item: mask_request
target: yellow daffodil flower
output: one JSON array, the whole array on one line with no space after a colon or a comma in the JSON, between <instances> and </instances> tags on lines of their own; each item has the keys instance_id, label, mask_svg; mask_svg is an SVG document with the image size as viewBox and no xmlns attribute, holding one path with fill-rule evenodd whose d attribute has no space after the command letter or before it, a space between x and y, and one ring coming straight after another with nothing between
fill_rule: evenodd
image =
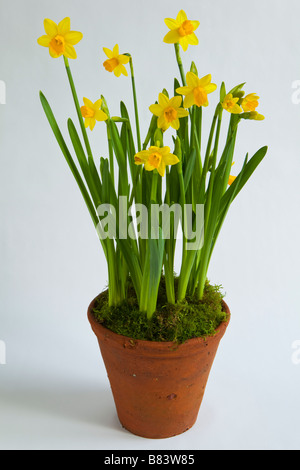
<instances>
[{"instance_id":1,"label":"yellow daffodil flower","mask_svg":"<svg viewBox=\"0 0 300 470\"><path fill-rule=\"evenodd\" d=\"M231 185L234 181L236 178L236 176L231 175L229 176L228 185ZM232 162L231 166L233 166L235 162Z\"/></svg>"},{"instance_id":2,"label":"yellow daffodil flower","mask_svg":"<svg viewBox=\"0 0 300 470\"><path fill-rule=\"evenodd\" d=\"M109 72L114 72L115 77L119 77L122 74L126 76L128 76L128 75L127 71L123 64L127 64L129 62L130 58L129 56L121 54L120 56L119 51L119 47L117 43L112 50L109 49L104 47L103 50L106 55L109 58L103 64L104 68Z\"/></svg>"},{"instance_id":3,"label":"yellow daffodil flower","mask_svg":"<svg viewBox=\"0 0 300 470\"><path fill-rule=\"evenodd\" d=\"M178 131L180 124L178 119L183 117L188 116L188 111L181 107L182 100L182 96L176 96L170 99L164 94L160 92L158 99L158 104L152 104L149 109L154 115L158 117L157 127L164 131L170 127L170 126Z\"/></svg>"},{"instance_id":4,"label":"yellow daffodil flower","mask_svg":"<svg viewBox=\"0 0 300 470\"><path fill-rule=\"evenodd\" d=\"M232 97L234 96L230 93L226 95L222 103L222 107L227 111L233 114L239 114L243 112L242 108L236 103L240 100L239 99L238 97Z\"/></svg>"},{"instance_id":5,"label":"yellow daffodil flower","mask_svg":"<svg viewBox=\"0 0 300 470\"><path fill-rule=\"evenodd\" d=\"M170 148L167 146L163 147L151 146L148 150L144 150L139 152L135 155L134 160L136 165L140 165L144 164L145 169L148 171L152 171L157 168L158 173L163 177L165 173L165 169L167 165L175 165L180 161L176 155L170 153Z\"/></svg>"},{"instance_id":6,"label":"yellow daffodil flower","mask_svg":"<svg viewBox=\"0 0 300 470\"><path fill-rule=\"evenodd\" d=\"M231 185L234 181L236 178L236 176L231 175L229 176L228 185Z\"/></svg>"},{"instance_id":7,"label":"yellow daffodil flower","mask_svg":"<svg viewBox=\"0 0 300 470\"><path fill-rule=\"evenodd\" d=\"M84 106L81 107L81 113L85 121L84 123L86 128L90 126L90 130L93 130L96 123L96 121L104 121L108 119L108 118L107 114L100 109L102 103L102 99L99 99L94 103L88 99L87 98L83 98Z\"/></svg>"},{"instance_id":8,"label":"yellow daffodil flower","mask_svg":"<svg viewBox=\"0 0 300 470\"><path fill-rule=\"evenodd\" d=\"M249 119L256 120L264 120L265 118L264 116L260 114L256 111L252 111L251 110Z\"/></svg>"},{"instance_id":9,"label":"yellow daffodil flower","mask_svg":"<svg viewBox=\"0 0 300 470\"><path fill-rule=\"evenodd\" d=\"M241 105L244 111L246 112L255 111L259 104L258 99L259 101L259 96L258 96L254 93L253 93L246 95L241 104Z\"/></svg>"},{"instance_id":10,"label":"yellow daffodil flower","mask_svg":"<svg viewBox=\"0 0 300 470\"><path fill-rule=\"evenodd\" d=\"M166 18L165 23L170 30L164 37L164 42L170 44L179 43L182 47L185 52L189 45L198 45L198 39L194 32L198 27L200 23L199 21L188 20L186 13L182 9L178 14L176 19Z\"/></svg>"},{"instance_id":11,"label":"yellow daffodil flower","mask_svg":"<svg viewBox=\"0 0 300 470\"><path fill-rule=\"evenodd\" d=\"M70 18L67 17L57 24L53 21L49 19L44 19L44 26L46 34L37 39L38 44L44 47L48 47L49 49L50 56L54 58L58 58L62 55L66 57L66 58L75 59L77 56L74 46L81 40L83 36L81 32L73 31L70 30Z\"/></svg>"},{"instance_id":12,"label":"yellow daffodil flower","mask_svg":"<svg viewBox=\"0 0 300 470\"><path fill-rule=\"evenodd\" d=\"M200 79L192 72L188 72L186 75L187 86L177 88L176 92L182 95L186 95L183 104L184 108L189 108L195 104L199 107L204 106L208 106L208 102L207 95L212 92L216 90L217 86L216 84L211 83L211 76L210 74Z\"/></svg>"}]
</instances>

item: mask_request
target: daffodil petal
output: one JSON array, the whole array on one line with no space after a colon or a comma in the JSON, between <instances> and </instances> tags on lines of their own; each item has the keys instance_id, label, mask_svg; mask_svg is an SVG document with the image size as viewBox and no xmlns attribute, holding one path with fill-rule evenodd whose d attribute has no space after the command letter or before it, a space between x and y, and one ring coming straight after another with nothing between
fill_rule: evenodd
<instances>
[{"instance_id":1,"label":"daffodil petal","mask_svg":"<svg viewBox=\"0 0 300 470\"><path fill-rule=\"evenodd\" d=\"M83 37L83 35L81 32L73 31L69 31L69 32L65 34L65 41L70 44L72 45L76 45Z\"/></svg>"},{"instance_id":2,"label":"daffodil petal","mask_svg":"<svg viewBox=\"0 0 300 470\"><path fill-rule=\"evenodd\" d=\"M90 118L85 118L85 123L84 121L85 128L89 127L90 123Z\"/></svg>"},{"instance_id":3,"label":"daffodil petal","mask_svg":"<svg viewBox=\"0 0 300 470\"><path fill-rule=\"evenodd\" d=\"M103 50L107 57L110 59L113 57L113 52L109 49L105 47L103 47Z\"/></svg>"},{"instance_id":4,"label":"daffodil petal","mask_svg":"<svg viewBox=\"0 0 300 470\"><path fill-rule=\"evenodd\" d=\"M195 100L194 95L193 93L189 93L188 96L187 94L184 100L184 103L183 104L185 108L189 108L193 105L195 104Z\"/></svg>"},{"instance_id":5,"label":"daffodil petal","mask_svg":"<svg viewBox=\"0 0 300 470\"><path fill-rule=\"evenodd\" d=\"M199 27L200 23L199 21L192 20L190 21L193 27L194 31Z\"/></svg>"},{"instance_id":6,"label":"daffodil petal","mask_svg":"<svg viewBox=\"0 0 300 470\"><path fill-rule=\"evenodd\" d=\"M63 54L61 53L58 54L50 45L49 49L49 53L52 58L57 58L61 56Z\"/></svg>"},{"instance_id":7,"label":"daffodil petal","mask_svg":"<svg viewBox=\"0 0 300 470\"><path fill-rule=\"evenodd\" d=\"M210 93L214 92L217 88L217 85L212 83L209 84L205 86L205 91L207 94Z\"/></svg>"},{"instance_id":8,"label":"daffodil petal","mask_svg":"<svg viewBox=\"0 0 300 470\"><path fill-rule=\"evenodd\" d=\"M228 185L231 185L234 181L236 178L236 176L231 175L229 176Z\"/></svg>"},{"instance_id":9,"label":"daffodil petal","mask_svg":"<svg viewBox=\"0 0 300 470\"><path fill-rule=\"evenodd\" d=\"M135 161L137 164L141 164L147 161L148 159L150 154L149 150L143 150L139 152L135 155Z\"/></svg>"},{"instance_id":10,"label":"daffodil petal","mask_svg":"<svg viewBox=\"0 0 300 470\"><path fill-rule=\"evenodd\" d=\"M179 26L180 28L180 24L178 24L178 22L174 19L168 18L167 17L164 21L166 25L170 30L174 30L178 28Z\"/></svg>"},{"instance_id":11,"label":"daffodil petal","mask_svg":"<svg viewBox=\"0 0 300 470\"><path fill-rule=\"evenodd\" d=\"M102 99L99 99L92 105L92 109L96 111L98 111L100 108L102 103Z\"/></svg>"},{"instance_id":12,"label":"daffodil petal","mask_svg":"<svg viewBox=\"0 0 300 470\"><path fill-rule=\"evenodd\" d=\"M180 36L177 30L170 30L165 36L163 40L165 43L172 44L179 42Z\"/></svg>"},{"instance_id":13,"label":"daffodil petal","mask_svg":"<svg viewBox=\"0 0 300 470\"><path fill-rule=\"evenodd\" d=\"M159 93L158 99L159 105L163 107L164 109L164 107L169 105L169 98L163 93Z\"/></svg>"},{"instance_id":14,"label":"daffodil petal","mask_svg":"<svg viewBox=\"0 0 300 470\"><path fill-rule=\"evenodd\" d=\"M243 112L242 108L237 104L236 103L230 111L231 113L235 114L239 114Z\"/></svg>"},{"instance_id":15,"label":"daffodil petal","mask_svg":"<svg viewBox=\"0 0 300 470\"><path fill-rule=\"evenodd\" d=\"M177 110L177 114L178 118L185 117L189 115L189 113L186 109L182 108L178 108Z\"/></svg>"},{"instance_id":16,"label":"daffodil petal","mask_svg":"<svg viewBox=\"0 0 300 470\"><path fill-rule=\"evenodd\" d=\"M162 159L157 169L157 170L161 177L164 177L166 165L164 160Z\"/></svg>"},{"instance_id":17,"label":"daffodil petal","mask_svg":"<svg viewBox=\"0 0 300 470\"><path fill-rule=\"evenodd\" d=\"M200 80L197 76L197 75L192 72L187 72L186 77L187 84L190 89L196 88L196 87L200 86Z\"/></svg>"},{"instance_id":18,"label":"daffodil petal","mask_svg":"<svg viewBox=\"0 0 300 470\"><path fill-rule=\"evenodd\" d=\"M117 43L114 47L112 53L113 51L113 56L116 57L119 55L119 47Z\"/></svg>"},{"instance_id":19,"label":"daffodil petal","mask_svg":"<svg viewBox=\"0 0 300 470\"><path fill-rule=\"evenodd\" d=\"M53 37L56 35L57 35L58 29L57 24L53 21L49 19L45 19L44 22L44 26L46 34L52 38Z\"/></svg>"},{"instance_id":20,"label":"daffodil petal","mask_svg":"<svg viewBox=\"0 0 300 470\"><path fill-rule=\"evenodd\" d=\"M128 74L126 68L125 69L124 65L120 64L116 67L115 66L114 72L115 76L119 77L122 74L126 76L128 76Z\"/></svg>"},{"instance_id":21,"label":"daffodil petal","mask_svg":"<svg viewBox=\"0 0 300 470\"><path fill-rule=\"evenodd\" d=\"M98 121L104 121L108 119L108 118L107 114L103 111L101 110L99 110L95 112L95 119Z\"/></svg>"},{"instance_id":22,"label":"daffodil petal","mask_svg":"<svg viewBox=\"0 0 300 470\"><path fill-rule=\"evenodd\" d=\"M94 103L93 105L92 101L87 98L84 97L83 100L85 106L89 108L92 108L93 110Z\"/></svg>"},{"instance_id":23,"label":"daffodil petal","mask_svg":"<svg viewBox=\"0 0 300 470\"><path fill-rule=\"evenodd\" d=\"M90 127L91 132L94 128L96 123L96 119L94 118L90 118L90 123L89 127L90 125Z\"/></svg>"},{"instance_id":24,"label":"daffodil petal","mask_svg":"<svg viewBox=\"0 0 300 470\"><path fill-rule=\"evenodd\" d=\"M61 21L59 23L57 29L58 27L58 34L63 35L64 35L70 31L70 19L68 16Z\"/></svg>"},{"instance_id":25,"label":"daffodil petal","mask_svg":"<svg viewBox=\"0 0 300 470\"><path fill-rule=\"evenodd\" d=\"M170 154L170 148L171 147L165 146L161 148L158 148L159 151L163 157Z\"/></svg>"},{"instance_id":26,"label":"daffodil petal","mask_svg":"<svg viewBox=\"0 0 300 470\"><path fill-rule=\"evenodd\" d=\"M129 62L130 58L130 57L123 54L122 54L118 56L118 61L122 64L127 64Z\"/></svg>"},{"instance_id":27,"label":"daffodil petal","mask_svg":"<svg viewBox=\"0 0 300 470\"><path fill-rule=\"evenodd\" d=\"M77 55L75 48L71 45L69 44L65 44L64 56L71 59L76 59Z\"/></svg>"},{"instance_id":28,"label":"daffodil petal","mask_svg":"<svg viewBox=\"0 0 300 470\"><path fill-rule=\"evenodd\" d=\"M180 87L176 89L176 92L181 95L186 95L190 93L191 92L191 88L187 86L183 86L185 87Z\"/></svg>"},{"instance_id":29,"label":"daffodil petal","mask_svg":"<svg viewBox=\"0 0 300 470\"><path fill-rule=\"evenodd\" d=\"M170 124L173 129L178 130L180 126L180 123L178 118L174 119L176 120L173 120Z\"/></svg>"},{"instance_id":30,"label":"daffodil petal","mask_svg":"<svg viewBox=\"0 0 300 470\"><path fill-rule=\"evenodd\" d=\"M203 77L200 79L199 80L199 86L203 87L203 88L210 84L211 80L211 74L207 74L207 75Z\"/></svg>"},{"instance_id":31,"label":"daffodil petal","mask_svg":"<svg viewBox=\"0 0 300 470\"><path fill-rule=\"evenodd\" d=\"M186 38L188 42L188 44L193 45L198 45L199 43L199 41L196 35L194 34L196 33L192 33L188 35L187 34Z\"/></svg>"},{"instance_id":32,"label":"daffodil petal","mask_svg":"<svg viewBox=\"0 0 300 470\"><path fill-rule=\"evenodd\" d=\"M149 109L155 116L160 116L162 114L163 110L161 106L162 105L156 104L154 104L150 106Z\"/></svg>"},{"instance_id":33,"label":"daffodil petal","mask_svg":"<svg viewBox=\"0 0 300 470\"><path fill-rule=\"evenodd\" d=\"M178 157L176 155L169 153L169 154L163 157L164 161L166 165L174 165L178 163L179 161Z\"/></svg>"},{"instance_id":34,"label":"daffodil petal","mask_svg":"<svg viewBox=\"0 0 300 470\"><path fill-rule=\"evenodd\" d=\"M182 101L182 97L180 96L174 96L174 97L170 99L169 104L169 106L176 108L179 108L180 104L181 106Z\"/></svg>"},{"instance_id":35,"label":"daffodil petal","mask_svg":"<svg viewBox=\"0 0 300 470\"><path fill-rule=\"evenodd\" d=\"M44 35L37 39L38 44L44 47L48 47L51 40L50 36Z\"/></svg>"},{"instance_id":36,"label":"daffodil petal","mask_svg":"<svg viewBox=\"0 0 300 470\"><path fill-rule=\"evenodd\" d=\"M180 37L179 42L182 47L185 52L188 48L189 43L187 38L189 37L187 36L183 37Z\"/></svg>"},{"instance_id":37,"label":"daffodil petal","mask_svg":"<svg viewBox=\"0 0 300 470\"><path fill-rule=\"evenodd\" d=\"M151 165L147 160L144 165L145 169L148 171L153 171L155 167Z\"/></svg>"},{"instance_id":38,"label":"daffodil petal","mask_svg":"<svg viewBox=\"0 0 300 470\"><path fill-rule=\"evenodd\" d=\"M177 16L176 21L181 24L185 21L187 20L187 16L185 12L183 11L185 10L180 10Z\"/></svg>"},{"instance_id":39,"label":"daffodil petal","mask_svg":"<svg viewBox=\"0 0 300 470\"><path fill-rule=\"evenodd\" d=\"M163 113L158 119L157 124L158 128L163 129L161 128L167 129L170 125L171 124L166 122L168 121L165 120Z\"/></svg>"}]
</instances>

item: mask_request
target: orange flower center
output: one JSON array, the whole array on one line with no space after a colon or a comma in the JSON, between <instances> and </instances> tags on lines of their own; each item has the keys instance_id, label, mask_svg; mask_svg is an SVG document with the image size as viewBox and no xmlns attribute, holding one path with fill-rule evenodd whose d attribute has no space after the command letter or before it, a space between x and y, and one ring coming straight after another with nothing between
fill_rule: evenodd
<instances>
[{"instance_id":1,"label":"orange flower center","mask_svg":"<svg viewBox=\"0 0 300 470\"><path fill-rule=\"evenodd\" d=\"M156 152L155 152L150 155L148 160L149 164L155 168L158 168L161 162L162 157L160 153Z\"/></svg>"},{"instance_id":2,"label":"orange flower center","mask_svg":"<svg viewBox=\"0 0 300 470\"><path fill-rule=\"evenodd\" d=\"M192 34L194 30L194 28L191 22L192 21L186 20L181 25L178 30L179 35L182 37Z\"/></svg>"},{"instance_id":3,"label":"orange flower center","mask_svg":"<svg viewBox=\"0 0 300 470\"><path fill-rule=\"evenodd\" d=\"M234 101L229 99L230 100L228 100L225 102L224 103L225 107L227 110L233 108L235 104L235 102Z\"/></svg>"},{"instance_id":4,"label":"orange flower center","mask_svg":"<svg viewBox=\"0 0 300 470\"><path fill-rule=\"evenodd\" d=\"M96 112L92 109L86 106L82 106L81 109L82 116L85 118L89 118L94 117L95 113Z\"/></svg>"},{"instance_id":5,"label":"orange flower center","mask_svg":"<svg viewBox=\"0 0 300 470\"><path fill-rule=\"evenodd\" d=\"M119 65L119 61L115 58L111 58L111 59L106 60L103 64L106 70L110 72L111 72Z\"/></svg>"},{"instance_id":6,"label":"orange flower center","mask_svg":"<svg viewBox=\"0 0 300 470\"><path fill-rule=\"evenodd\" d=\"M258 106L259 104L257 100L252 100L254 101L249 101L244 104L244 107L249 111L255 111L255 110Z\"/></svg>"},{"instance_id":7,"label":"orange flower center","mask_svg":"<svg viewBox=\"0 0 300 470\"><path fill-rule=\"evenodd\" d=\"M178 114L175 108L171 107L169 107L165 109L164 114L165 119L167 122L171 122L175 120L177 118L177 114Z\"/></svg>"},{"instance_id":8,"label":"orange flower center","mask_svg":"<svg viewBox=\"0 0 300 470\"><path fill-rule=\"evenodd\" d=\"M61 54L64 52L65 48L65 41L63 36L57 35L51 40L50 44L51 48L55 51L56 54Z\"/></svg>"},{"instance_id":9,"label":"orange flower center","mask_svg":"<svg viewBox=\"0 0 300 470\"><path fill-rule=\"evenodd\" d=\"M194 88L193 92L195 101L195 104L199 107L204 105L207 101L207 94L205 90L200 86L195 88Z\"/></svg>"}]
</instances>

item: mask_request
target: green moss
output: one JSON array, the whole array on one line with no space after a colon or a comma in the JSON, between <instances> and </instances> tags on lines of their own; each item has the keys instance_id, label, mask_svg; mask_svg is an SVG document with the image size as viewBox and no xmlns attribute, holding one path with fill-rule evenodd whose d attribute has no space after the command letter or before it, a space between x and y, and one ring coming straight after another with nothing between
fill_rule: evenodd
<instances>
[{"instance_id":1,"label":"green moss","mask_svg":"<svg viewBox=\"0 0 300 470\"><path fill-rule=\"evenodd\" d=\"M173 341L181 343L191 338L198 337L205 337L213 335L216 329L222 321L226 320L226 314L222 309L222 299L221 286L213 286L206 282L203 299L199 300L193 297L188 297L184 300L173 305L167 303L164 279L162 279L159 291L157 309L150 323L147 319L146 314L143 314L139 311L137 299L133 288L129 286L127 300L117 307L109 307L108 302L108 292L106 291L99 296L94 306L93 313L97 321L116 333L136 339L155 341Z\"/></svg>"}]
</instances>

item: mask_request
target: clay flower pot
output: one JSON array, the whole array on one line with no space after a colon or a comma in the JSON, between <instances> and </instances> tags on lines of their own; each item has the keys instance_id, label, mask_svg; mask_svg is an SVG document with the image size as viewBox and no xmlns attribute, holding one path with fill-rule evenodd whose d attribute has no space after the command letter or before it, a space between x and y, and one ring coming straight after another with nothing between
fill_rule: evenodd
<instances>
[{"instance_id":1,"label":"clay flower pot","mask_svg":"<svg viewBox=\"0 0 300 470\"><path fill-rule=\"evenodd\" d=\"M180 434L192 427L196 420L203 397L208 378L218 347L219 343L225 332L229 322L230 312L228 306L223 301L223 308L229 316L227 321L219 326L215 335L205 338L193 338L180 345L176 345L172 342L160 342L137 340L117 334L109 330L96 321L92 313L93 307L96 299L94 299L88 308L88 318L98 341L109 379L119 419L122 425L133 434L148 438L166 438Z\"/></svg>"}]
</instances>

